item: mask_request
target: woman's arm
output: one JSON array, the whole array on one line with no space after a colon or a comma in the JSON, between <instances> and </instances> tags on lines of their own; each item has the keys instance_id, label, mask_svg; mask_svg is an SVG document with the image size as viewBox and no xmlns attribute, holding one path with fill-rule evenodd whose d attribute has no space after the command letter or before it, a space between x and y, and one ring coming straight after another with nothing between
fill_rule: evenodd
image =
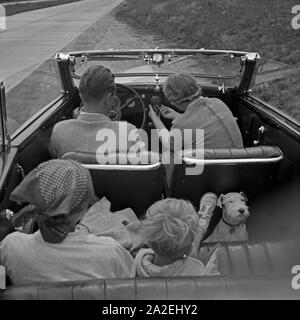
<instances>
[{"instance_id":1,"label":"woman's arm","mask_svg":"<svg viewBox=\"0 0 300 320\"><path fill-rule=\"evenodd\" d=\"M169 119L174 120L181 115L181 114L170 108L166 106L162 105L159 110L160 110L160 112L163 116L165 118Z\"/></svg>"},{"instance_id":2,"label":"woman's arm","mask_svg":"<svg viewBox=\"0 0 300 320\"><path fill-rule=\"evenodd\" d=\"M211 192L208 192L202 196L199 207L198 216L199 219L197 228L198 230L195 236L194 244L191 256L195 257L196 258L199 256L200 248L202 240L206 233L212 217L215 209L217 205L217 199L218 201L217 195Z\"/></svg>"},{"instance_id":3,"label":"woman's arm","mask_svg":"<svg viewBox=\"0 0 300 320\"><path fill-rule=\"evenodd\" d=\"M159 137L160 137L162 144L165 149L163 150L169 150L170 148L170 133L158 116L153 109L151 105L149 105L149 116L151 119L156 129L160 131Z\"/></svg>"}]
</instances>

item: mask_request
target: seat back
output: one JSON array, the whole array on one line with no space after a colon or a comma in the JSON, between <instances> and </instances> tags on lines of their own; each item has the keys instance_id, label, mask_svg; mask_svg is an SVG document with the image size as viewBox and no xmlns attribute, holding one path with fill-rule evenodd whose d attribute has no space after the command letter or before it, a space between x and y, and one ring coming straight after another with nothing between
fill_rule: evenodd
<instances>
[{"instance_id":1,"label":"seat back","mask_svg":"<svg viewBox=\"0 0 300 320\"><path fill-rule=\"evenodd\" d=\"M283 159L283 155L279 147L263 146L258 147L253 147L237 149L208 149L204 150L204 159L198 159L187 156L183 156L183 164L175 165L173 170L170 191L170 196L177 198L182 198L190 200L194 206L198 208L201 197L205 192L214 192L218 194L232 192L244 191L250 199L256 195L263 195L275 181L277 177L280 164ZM186 169L194 167L203 165L203 172L198 175L186 175Z\"/></svg>"},{"instance_id":2,"label":"seat back","mask_svg":"<svg viewBox=\"0 0 300 320\"><path fill-rule=\"evenodd\" d=\"M137 159L132 158L127 154L112 154L100 160L101 164L98 163L95 154L69 152L62 157L65 159L72 159L81 162L84 166L90 170L91 175L96 195L101 199L104 195L111 203L111 210L115 211L130 207L139 218L144 214L151 204L161 199L164 192L164 168L159 159L159 155L154 153L148 152L143 153L143 156Z\"/></svg>"},{"instance_id":3,"label":"seat back","mask_svg":"<svg viewBox=\"0 0 300 320\"><path fill-rule=\"evenodd\" d=\"M0 299L33 299L37 300L50 299L63 299L74 300L78 299L117 300L124 299L128 300L179 299L300 299L300 290L293 290L291 283L291 268L299 261L300 243L296 241L288 241L286 242L262 243L251 243L222 244L219 255L219 267L221 276L199 276L142 278L124 279L96 279L81 281L49 283L41 283L33 285L15 286L10 286L0 295Z\"/></svg>"},{"instance_id":4,"label":"seat back","mask_svg":"<svg viewBox=\"0 0 300 320\"><path fill-rule=\"evenodd\" d=\"M300 300L300 291L292 288L290 275L273 276L269 275L262 276L206 276L198 277L158 278L114 279L104 279L57 283L32 285L30 286L12 286L5 290L0 296L0 300L178 300L202 300L207 299L211 300L222 299L253 299L257 300L262 299L291 299Z\"/></svg>"},{"instance_id":5,"label":"seat back","mask_svg":"<svg viewBox=\"0 0 300 320\"><path fill-rule=\"evenodd\" d=\"M219 270L222 275L230 276L261 275L274 275L278 276L284 274L289 275L293 266L299 264L300 241L296 240L288 240L286 241L260 242L237 242L221 243L219 250L219 258L218 260ZM209 251L215 244L211 243L212 244L202 244L201 246L202 254L205 254L205 250Z\"/></svg>"}]
</instances>

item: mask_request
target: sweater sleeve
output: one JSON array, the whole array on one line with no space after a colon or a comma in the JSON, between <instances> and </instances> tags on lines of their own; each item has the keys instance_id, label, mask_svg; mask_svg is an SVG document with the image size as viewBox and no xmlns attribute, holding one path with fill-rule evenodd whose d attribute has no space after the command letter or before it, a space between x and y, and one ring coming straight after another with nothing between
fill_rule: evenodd
<instances>
[{"instance_id":1,"label":"sweater sleeve","mask_svg":"<svg viewBox=\"0 0 300 320\"><path fill-rule=\"evenodd\" d=\"M8 234L1 242L0 240L0 265L7 267L7 256L9 251L11 240L13 236L12 234Z\"/></svg>"},{"instance_id":2,"label":"sweater sleeve","mask_svg":"<svg viewBox=\"0 0 300 320\"><path fill-rule=\"evenodd\" d=\"M130 278L135 276L134 261L130 253L119 244L116 244L114 249L115 253L115 262L114 266L115 270L115 274L117 278L126 278L130 277Z\"/></svg>"}]
</instances>

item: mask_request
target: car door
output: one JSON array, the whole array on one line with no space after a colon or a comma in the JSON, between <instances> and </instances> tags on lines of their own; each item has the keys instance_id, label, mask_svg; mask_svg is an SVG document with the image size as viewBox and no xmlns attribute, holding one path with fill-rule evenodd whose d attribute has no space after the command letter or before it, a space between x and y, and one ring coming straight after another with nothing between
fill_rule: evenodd
<instances>
[{"instance_id":1,"label":"car door","mask_svg":"<svg viewBox=\"0 0 300 320\"><path fill-rule=\"evenodd\" d=\"M279 147L284 155L284 160L281 166L279 176L280 184L285 182L289 184L293 180L299 179L300 175L300 136L299 87L299 81L300 77L298 68L278 62L264 58L250 56L250 59L246 57L244 75L239 88L239 97L236 110L236 114L239 120L239 124L242 134L245 147L264 145L274 145Z\"/></svg>"}]
</instances>

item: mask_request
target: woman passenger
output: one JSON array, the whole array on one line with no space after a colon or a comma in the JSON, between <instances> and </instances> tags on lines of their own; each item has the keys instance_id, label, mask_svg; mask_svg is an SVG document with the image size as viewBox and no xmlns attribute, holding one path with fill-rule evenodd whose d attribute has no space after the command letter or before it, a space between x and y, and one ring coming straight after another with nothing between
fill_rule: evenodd
<instances>
[{"instance_id":1,"label":"woman passenger","mask_svg":"<svg viewBox=\"0 0 300 320\"><path fill-rule=\"evenodd\" d=\"M201 88L193 77L185 74L172 74L166 80L163 87L163 91L168 101L183 113L179 113L171 108L164 106L161 107L160 111L164 118L173 120L172 124L171 132L175 129L180 129L184 135L184 129L204 129L204 149L215 148L243 148L243 143L241 133L237 124L230 110L224 102L217 98L213 98L203 97ZM193 132L192 141L183 141L189 145L183 145L183 149L188 149L203 148L203 141L197 141L195 134ZM157 114L153 110L151 105L149 115L157 129L165 129L164 125ZM171 146L171 150L176 147Z\"/></svg>"},{"instance_id":2,"label":"woman passenger","mask_svg":"<svg viewBox=\"0 0 300 320\"><path fill-rule=\"evenodd\" d=\"M130 277L134 276L134 261L130 254L117 242L110 237L96 236L76 227L77 223L83 218L89 206L97 201L94 191L89 171L80 164L71 160L51 160L39 165L35 170L31 171L14 191L11 196L12 201L29 204L12 217L15 226L21 225L30 218L34 217L38 222L39 230L33 234L27 234L16 231L6 236L0 244L0 264L4 265L12 284L27 284L37 282L76 280L82 280L96 278Z\"/></svg>"}]
</instances>

